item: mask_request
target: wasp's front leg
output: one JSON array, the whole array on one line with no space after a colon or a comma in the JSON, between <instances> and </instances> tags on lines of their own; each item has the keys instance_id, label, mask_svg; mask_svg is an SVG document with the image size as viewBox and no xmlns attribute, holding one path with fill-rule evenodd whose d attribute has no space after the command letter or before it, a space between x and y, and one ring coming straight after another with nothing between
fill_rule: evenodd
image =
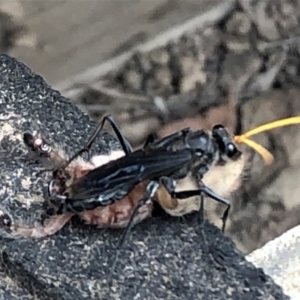
<instances>
[{"instance_id":1,"label":"wasp's front leg","mask_svg":"<svg viewBox=\"0 0 300 300\"><path fill-rule=\"evenodd\" d=\"M223 233L225 231L226 223L231 206L231 204L229 200L217 194L208 187L201 182L199 182L199 186L200 186L199 190L194 190L178 192L174 194L174 197L176 197L176 199L186 199L190 197L197 196L195 195L201 196L201 206L203 210L204 195L205 195L213 199L218 202L226 205L227 207L223 214L222 218L221 218L223 222L222 229Z\"/></svg>"},{"instance_id":2,"label":"wasp's front leg","mask_svg":"<svg viewBox=\"0 0 300 300\"><path fill-rule=\"evenodd\" d=\"M216 201L226 205L227 207L223 214L222 219L223 223L222 228L223 233L225 231L226 223L231 205L229 200L217 194L203 183L198 177L197 180L199 188L200 189L182 191L178 192L175 191L176 185L176 181L171 178L167 177L162 177L160 181L169 195L163 192L161 188L157 191L158 197L158 201L160 204L166 211L171 213L173 209L174 211L179 205L179 200L186 200L181 206L181 215L192 212L194 207L196 206L194 202L194 198L190 199L191 197L200 196L200 212L203 219L204 217L204 196L214 199ZM177 215L179 215L179 211L178 209Z\"/></svg>"},{"instance_id":3,"label":"wasp's front leg","mask_svg":"<svg viewBox=\"0 0 300 300\"><path fill-rule=\"evenodd\" d=\"M197 185L194 182L194 178L188 175L184 180L189 184L185 184L187 189L183 191L188 191L192 190L191 196L186 195L180 192L175 191L179 188L179 191L181 191L181 182L168 177L163 177L160 179L161 185L158 191L155 199L165 211L169 214L173 216L180 217L186 214L190 213L194 211L198 211L200 207L200 201L199 197L201 192L197 189ZM182 195L182 197L177 197L177 195Z\"/></svg>"},{"instance_id":4,"label":"wasp's front leg","mask_svg":"<svg viewBox=\"0 0 300 300\"><path fill-rule=\"evenodd\" d=\"M224 212L221 218L222 222L222 230L223 234L225 232L226 224L231 206L231 201L224 197L216 193L206 185L202 182L202 180L198 177L197 179L198 185L200 189L205 195L214 200L218 202L226 205L227 207Z\"/></svg>"},{"instance_id":5,"label":"wasp's front leg","mask_svg":"<svg viewBox=\"0 0 300 300\"><path fill-rule=\"evenodd\" d=\"M185 200L191 198L192 200L185 201L185 206L190 206L189 201L193 201L192 197L196 196L200 196L200 201L201 225L201 229L203 237L203 242L204 246L207 250L208 255L215 264L216 262L216 267L224 269L222 265L218 262L215 259L211 253L209 248L210 248L205 234L203 226L204 218L204 195L208 196L219 202L226 204L228 207L225 212L223 216L225 215L227 219L229 208L230 208L230 204L228 200L220 196L215 193L200 181L199 185L201 187L197 190L190 190L178 192L175 192L175 181L169 178L164 178L163 182L166 189L170 194L172 198L176 199L176 201ZM223 227L223 233L225 229L225 221ZM188 208L186 211L191 212Z\"/></svg>"}]
</instances>

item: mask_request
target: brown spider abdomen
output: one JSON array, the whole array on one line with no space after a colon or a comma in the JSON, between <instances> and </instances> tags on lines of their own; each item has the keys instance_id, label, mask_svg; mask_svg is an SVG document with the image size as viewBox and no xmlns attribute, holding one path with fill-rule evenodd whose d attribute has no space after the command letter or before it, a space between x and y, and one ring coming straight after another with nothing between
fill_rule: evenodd
<instances>
[{"instance_id":1,"label":"brown spider abdomen","mask_svg":"<svg viewBox=\"0 0 300 300\"><path fill-rule=\"evenodd\" d=\"M83 212L78 215L89 224L97 225L103 227L125 227L127 226L134 209L141 198L142 199L144 196L145 192L148 181L143 181L134 188L127 196L111 205L104 207L99 207L93 210ZM153 208L152 201L141 207L138 212L134 220L134 224L138 223L150 216Z\"/></svg>"}]
</instances>

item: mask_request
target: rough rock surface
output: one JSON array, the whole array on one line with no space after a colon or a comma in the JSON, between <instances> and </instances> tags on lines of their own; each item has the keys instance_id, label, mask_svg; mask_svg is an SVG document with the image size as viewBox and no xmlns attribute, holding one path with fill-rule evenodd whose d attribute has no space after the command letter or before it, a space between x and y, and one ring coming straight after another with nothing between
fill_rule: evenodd
<instances>
[{"instance_id":1,"label":"rough rock surface","mask_svg":"<svg viewBox=\"0 0 300 300\"><path fill-rule=\"evenodd\" d=\"M135 227L128 240L121 259L117 263L111 287L107 283L107 277L115 256L115 247L121 232L117 230L101 230L81 224L75 219L53 236L37 240L31 239L1 239L0 271L2 276L0 298L6 299L29 299L193 299L288 299L274 282L260 270L249 263L228 238L224 237L219 230L206 222L202 228L198 214L193 214L184 220L163 216L152 218ZM47 185L47 178L36 179L35 172L38 167L28 160L21 138L24 131L36 130L44 134L49 140L61 144L69 154L82 145L95 125L89 118L47 85L40 76L35 75L24 65L5 55L0 55L0 66L1 147L4 155L1 161L1 183L0 208L18 220L37 218L43 212L43 190ZM106 153L119 146L109 134L104 134L103 139L99 140L97 153Z\"/></svg>"},{"instance_id":2,"label":"rough rock surface","mask_svg":"<svg viewBox=\"0 0 300 300\"><path fill-rule=\"evenodd\" d=\"M300 296L300 283L299 278L300 274L299 253L298 253L300 238L300 226L296 226L296 227L286 232L279 237L269 242L261 248L254 251L249 255L246 258L256 266L263 268L265 272L273 278L275 282L282 286L286 294L292 298L290 299L297 300Z\"/></svg>"}]
</instances>

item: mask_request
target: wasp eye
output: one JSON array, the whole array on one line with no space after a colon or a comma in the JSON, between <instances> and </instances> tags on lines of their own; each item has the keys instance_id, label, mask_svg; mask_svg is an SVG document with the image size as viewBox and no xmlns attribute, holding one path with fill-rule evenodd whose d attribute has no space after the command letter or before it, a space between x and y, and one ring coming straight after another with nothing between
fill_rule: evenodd
<instances>
[{"instance_id":1,"label":"wasp eye","mask_svg":"<svg viewBox=\"0 0 300 300\"><path fill-rule=\"evenodd\" d=\"M10 227L12 223L11 219L7 214L3 214L3 212L0 216L0 226L5 227Z\"/></svg>"},{"instance_id":2,"label":"wasp eye","mask_svg":"<svg viewBox=\"0 0 300 300\"><path fill-rule=\"evenodd\" d=\"M229 143L227 146L227 154L229 158L230 158L234 157L237 153L238 151L236 147L233 143Z\"/></svg>"}]
</instances>

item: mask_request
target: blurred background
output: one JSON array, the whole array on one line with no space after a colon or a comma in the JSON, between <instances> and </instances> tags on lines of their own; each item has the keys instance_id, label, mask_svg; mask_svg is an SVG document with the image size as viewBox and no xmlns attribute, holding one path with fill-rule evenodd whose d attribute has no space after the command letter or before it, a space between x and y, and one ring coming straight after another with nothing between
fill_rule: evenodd
<instances>
[{"instance_id":1,"label":"blurred background","mask_svg":"<svg viewBox=\"0 0 300 300\"><path fill-rule=\"evenodd\" d=\"M299 86L300 78L300 0L223 1L219 0L153 0L149 1L61 0L42 1L0 0L0 49L22 61L98 122L104 114L111 113L135 148L140 146L151 132L161 137L186 127L211 129L213 125L221 123L233 133L238 134L268 121L300 114ZM276 162L269 166L264 166L262 159L250 149L242 148L249 156L249 162L245 170L242 187L232 196L233 204L226 234L232 238L241 251L248 253L289 229L300 223L300 127L296 125L261 134L254 139L273 153ZM206 206L210 220L219 226L223 207L207 201Z\"/></svg>"}]
</instances>

